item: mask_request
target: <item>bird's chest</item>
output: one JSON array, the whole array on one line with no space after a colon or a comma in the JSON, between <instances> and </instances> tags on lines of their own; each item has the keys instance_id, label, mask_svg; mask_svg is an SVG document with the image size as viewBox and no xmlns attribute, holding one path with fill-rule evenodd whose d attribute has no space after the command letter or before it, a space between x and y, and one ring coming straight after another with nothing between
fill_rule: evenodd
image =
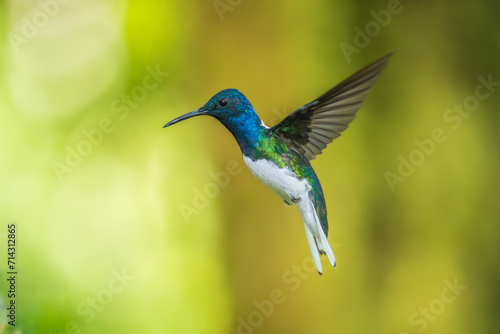
<instances>
[{"instance_id":1,"label":"bird's chest","mask_svg":"<svg viewBox=\"0 0 500 334\"><path fill-rule=\"evenodd\" d=\"M273 162L265 159L262 159L254 161L245 155L243 157L246 164L255 177L269 187L281 197L286 202L290 205L292 198L299 199L303 196L306 196L308 192L311 188L306 179L300 179L297 175L287 168L280 167Z\"/></svg>"}]
</instances>

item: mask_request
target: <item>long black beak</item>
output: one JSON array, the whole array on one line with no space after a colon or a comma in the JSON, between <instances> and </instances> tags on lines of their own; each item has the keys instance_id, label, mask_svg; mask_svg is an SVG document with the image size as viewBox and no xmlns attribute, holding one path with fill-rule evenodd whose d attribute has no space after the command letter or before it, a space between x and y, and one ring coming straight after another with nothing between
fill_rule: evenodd
<instances>
[{"instance_id":1,"label":"long black beak","mask_svg":"<svg viewBox=\"0 0 500 334\"><path fill-rule=\"evenodd\" d=\"M202 115L206 114L206 110L199 109L197 110L196 110L181 116L169 122L162 127L164 128L174 124L186 119L193 117Z\"/></svg>"}]
</instances>

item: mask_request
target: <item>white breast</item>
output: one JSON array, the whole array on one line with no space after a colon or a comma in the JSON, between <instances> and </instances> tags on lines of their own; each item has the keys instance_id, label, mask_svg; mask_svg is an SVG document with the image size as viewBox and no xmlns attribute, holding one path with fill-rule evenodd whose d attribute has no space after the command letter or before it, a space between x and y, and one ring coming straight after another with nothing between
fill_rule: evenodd
<instances>
[{"instance_id":1,"label":"white breast","mask_svg":"<svg viewBox=\"0 0 500 334\"><path fill-rule=\"evenodd\" d=\"M281 197L286 203L291 203L291 198L301 198L306 197L311 188L306 179L300 180L293 172L286 168L281 168L274 163L268 160L262 159L255 161L244 155L243 157L246 164L250 170L258 179L269 187Z\"/></svg>"},{"instance_id":2,"label":"white breast","mask_svg":"<svg viewBox=\"0 0 500 334\"><path fill-rule=\"evenodd\" d=\"M307 238L314 262L319 273L323 273L320 259L320 253L326 253L332 265L335 266L335 258L329 244L323 231L313 203L308 195L311 187L305 179L300 180L293 172L286 168L281 168L274 163L267 160L262 159L255 161L244 155L243 158L248 167L255 176L279 195L287 204L294 204L290 198L301 199L296 203L301 213L305 228Z\"/></svg>"}]
</instances>

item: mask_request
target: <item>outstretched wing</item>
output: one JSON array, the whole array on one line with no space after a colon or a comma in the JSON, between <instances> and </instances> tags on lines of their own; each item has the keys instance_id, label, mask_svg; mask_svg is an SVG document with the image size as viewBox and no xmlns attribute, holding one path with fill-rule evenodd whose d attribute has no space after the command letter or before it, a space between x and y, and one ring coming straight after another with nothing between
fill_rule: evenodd
<instances>
[{"instance_id":1,"label":"outstretched wing","mask_svg":"<svg viewBox=\"0 0 500 334\"><path fill-rule=\"evenodd\" d=\"M314 159L332 140L340 136L341 132L345 130L356 115L368 93L380 74L391 54L389 54L358 72L342 82L315 100L297 109L278 124L269 130L280 137L291 147L305 156L310 160Z\"/></svg>"}]
</instances>

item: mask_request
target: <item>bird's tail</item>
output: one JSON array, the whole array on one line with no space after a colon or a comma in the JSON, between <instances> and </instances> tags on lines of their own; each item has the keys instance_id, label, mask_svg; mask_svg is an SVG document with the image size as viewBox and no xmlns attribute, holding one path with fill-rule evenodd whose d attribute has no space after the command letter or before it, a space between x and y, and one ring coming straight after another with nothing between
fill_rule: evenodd
<instances>
[{"instance_id":1,"label":"bird's tail","mask_svg":"<svg viewBox=\"0 0 500 334\"><path fill-rule=\"evenodd\" d=\"M306 235L315 265L319 274L322 274L322 267L320 259L320 254L326 254L332 266L335 267L336 263L335 257L322 228L320 222L313 204L311 201L303 200L297 204L301 213L304 223Z\"/></svg>"},{"instance_id":2,"label":"bird's tail","mask_svg":"<svg viewBox=\"0 0 500 334\"><path fill-rule=\"evenodd\" d=\"M336 262L335 257L331 248L322 230L320 230L320 236L318 237L314 236L310 230L306 223L304 224L306 235L312 256L318 272L321 276L322 272L322 267L320 259L320 254L326 254L329 260L333 267L336 267Z\"/></svg>"}]
</instances>

